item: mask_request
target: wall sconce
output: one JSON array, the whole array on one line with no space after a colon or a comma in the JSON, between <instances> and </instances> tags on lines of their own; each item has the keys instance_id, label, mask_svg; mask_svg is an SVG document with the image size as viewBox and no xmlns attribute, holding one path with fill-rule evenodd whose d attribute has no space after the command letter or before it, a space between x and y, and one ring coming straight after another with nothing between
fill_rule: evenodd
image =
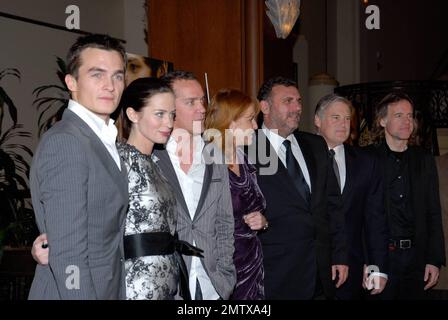
<instances>
[{"instance_id":1,"label":"wall sconce","mask_svg":"<svg viewBox=\"0 0 448 320\"><path fill-rule=\"evenodd\" d=\"M300 0L266 0L265 3L268 10L266 11L267 15L270 19L275 29L277 38L286 39L289 34L294 26L296 21L299 16L300 12Z\"/></svg>"}]
</instances>

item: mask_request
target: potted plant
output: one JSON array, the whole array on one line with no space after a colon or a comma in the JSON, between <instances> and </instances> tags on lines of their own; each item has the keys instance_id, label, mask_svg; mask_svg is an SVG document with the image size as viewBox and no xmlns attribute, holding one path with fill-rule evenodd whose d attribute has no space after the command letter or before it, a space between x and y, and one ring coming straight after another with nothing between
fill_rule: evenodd
<instances>
[{"instance_id":1,"label":"potted plant","mask_svg":"<svg viewBox=\"0 0 448 320\"><path fill-rule=\"evenodd\" d=\"M36 234L36 227L34 221L33 211L29 202L30 197L28 184L26 179L29 175L30 166L27 160L32 158L32 152L26 145L16 142L16 138L28 138L31 136L30 132L23 130L23 126L17 123L17 109L13 101L0 84L0 206L2 209L0 216L0 260L5 246L12 247L22 247L30 245L30 242ZM0 71L0 83L6 76L15 77L20 81L20 72L16 69L8 68ZM8 113L13 123L9 128L5 128L4 116Z\"/></svg>"},{"instance_id":2,"label":"potted plant","mask_svg":"<svg viewBox=\"0 0 448 320\"><path fill-rule=\"evenodd\" d=\"M17 109L13 101L1 84L2 80L6 77L10 77L20 79L20 72L16 69L8 68L0 71L0 209L0 274L1 278L0 287L0 300L7 299L11 300L26 299L34 272L35 264L30 254L30 246L38 233L30 200L30 193L28 185L28 180L30 168L29 162L32 156L32 152L23 142L23 138L30 138L30 132L24 130L22 125L18 124ZM4 121L7 114L12 121L12 125ZM19 137L22 141L17 141Z\"/></svg>"},{"instance_id":3,"label":"potted plant","mask_svg":"<svg viewBox=\"0 0 448 320\"><path fill-rule=\"evenodd\" d=\"M39 135L43 134L47 130L56 122L60 120L65 109L67 108L69 100L69 91L64 80L66 73L66 66L64 60L59 57L56 57L58 68L56 72L61 84L57 85L45 85L37 87L33 92L36 97L33 103L41 111L38 119Z\"/></svg>"}]
</instances>

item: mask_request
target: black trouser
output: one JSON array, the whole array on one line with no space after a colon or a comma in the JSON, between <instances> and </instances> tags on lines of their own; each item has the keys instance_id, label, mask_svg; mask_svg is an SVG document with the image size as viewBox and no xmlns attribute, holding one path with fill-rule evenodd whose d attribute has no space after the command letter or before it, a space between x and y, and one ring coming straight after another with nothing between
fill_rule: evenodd
<instances>
[{"instance_id":1,"label":"black trouser","mask_svg":"<svg viewBox=\"0 0 448 320\"><path fill-rule=\"evenodd\" d=\"M360 300L363 298L364 290L362 286L363 274L364 270L362 262L357 265L353 264L349 264L349 270L348 277L345 283L341 287L336 289L336 300Z\"/></svg>"},{"instance_id":2,"label":"black trouser","mask_svg":"<svg viewBox=\"0 0 448 320\"><path fill-rule=\"evenodd\" d=\"M422 300L428 298L427 292L423 290L425 285L424 278L424 270L417 264L416 250L413 246L413 248L405 249L396 248L389 252L389 267L388 280L384 291L377 297L382 300L404 300L415 299Z\"/></svg>"},{"instance_id":3,"label":"black trouser","mask_svg":"<svg viewBox=\"0 0 448 320\"><path fill-rule=\"evenodd\" d=\"M312 300L327 300L327 298L324 293L323 286L318 273L317 271L316 278L315 288Z\"/></svg>"}]
</instances>

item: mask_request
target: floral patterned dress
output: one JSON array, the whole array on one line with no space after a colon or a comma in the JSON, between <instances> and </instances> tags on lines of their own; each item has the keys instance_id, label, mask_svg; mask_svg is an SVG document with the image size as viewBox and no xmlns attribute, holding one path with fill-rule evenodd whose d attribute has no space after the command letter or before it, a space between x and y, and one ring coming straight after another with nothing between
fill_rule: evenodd
<instances>
[{"instance_id":1,"label":"floral patterned dress","mask_svg":"<svg viewBox=\"0 0 448 320\"><path fill-rule=\"evenodd\" d=\"M143 154L131 145L118 143L118 152L128 171L129 191L129 206L125 226L125 236L143 233L160 232L168 232L174 235L177 217L175 196L168 182L164 177L155 162L159 160L154 156L150 156ZM126 300L152 300L173 299L177 291L178 277L178 267L173 253L168 255L156 255L133 258L125 260L126 282Z\"/></svg>"}]
</instances>

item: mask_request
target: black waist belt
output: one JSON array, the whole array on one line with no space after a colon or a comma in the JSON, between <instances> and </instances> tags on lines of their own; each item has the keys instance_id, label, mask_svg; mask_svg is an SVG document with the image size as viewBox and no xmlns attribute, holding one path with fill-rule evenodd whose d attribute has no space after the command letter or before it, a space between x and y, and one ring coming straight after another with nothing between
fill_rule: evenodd
<instances>
[{"instance_id":1,"label":"black waist belt","mask_svg":"<svg viewBox=\"0 0 448 320\"><path fill-rule=\"evenodd\" d=\"M397 248L407 250L405 249L409 249L415 246L415 245L414 241L410 238L402 239L396 238L398 239L390 239L389 242L389 249L392 250Z\"/></svg>"},{"instance_id":2,"label":"black waist belt","mask_svg":"<svg viewBox=\"0 0 448 320\"><path fill-rule=\"evenodd\" d=\"M174 236L167 232L152 232L150 233L145 233L130 235L124 237L124 247L125 259L131 259L146 256L174 254L176 260L179 268L180 281L179 292L180 296L182 296L184 300L192 300L189 291L189 281L188 272L184 261L181 255L185 255L203 257L202 250L192 245L185 241L178 239L177 232Z\"/></svg>"}]
</instances>

